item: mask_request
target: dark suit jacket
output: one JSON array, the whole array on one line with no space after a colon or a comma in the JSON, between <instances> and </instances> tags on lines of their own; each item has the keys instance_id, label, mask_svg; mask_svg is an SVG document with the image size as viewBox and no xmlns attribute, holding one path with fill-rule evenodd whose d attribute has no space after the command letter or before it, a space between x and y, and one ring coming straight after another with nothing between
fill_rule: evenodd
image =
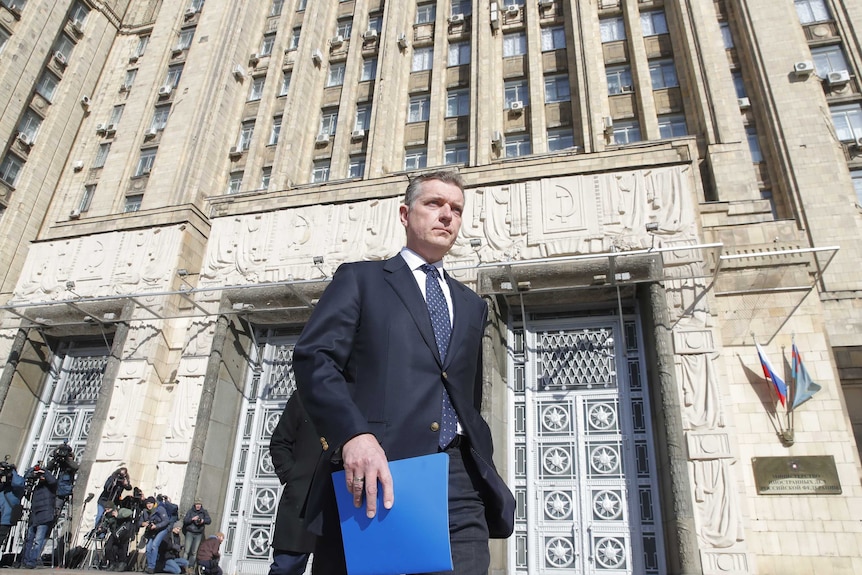
<instances>
[{"instance_id":1,"label":"dark suit jacket","mask_svg":"<svg viewBox=\"0 0 862 575\"><path fill-rule=\"evenodd\" d=\"M305 528L301 513L310 485L313 474L322 451L316 432L302 406L298 394L294 393L290 398L271 438L270 445L270 454L276 473L284 487L278 507L273 538L271 545L276 550L297 553L309 553L314 550L315 536Z\"/></svg>"},{"instance_id":2,"label":"dark suit jacket","mask_svg":"<svg viewBox=\"0 0 862 575\"><path fill-rule=\"evenodd\" d=\"M487 317L487 305L471 290L447 276L454 310L454 324L445 364L440 361L427 307L411 270L400 255L386 261L353 263L340 266L304 329L294 349L293 366L302 402L328 450L318 466L308 498L306 520L317 533L320 528L320 516L325 497L332 497L331 463L333 451L361 433L374 433L390 461L437 452L443 385L447 388L469 444L471 454L484 481L482 492L491 537L506 538L512 533L514 521L514 498L492 463L493 448L490 430L479 412L482 398L482 338Z\"/></svg>"}]
</instances>

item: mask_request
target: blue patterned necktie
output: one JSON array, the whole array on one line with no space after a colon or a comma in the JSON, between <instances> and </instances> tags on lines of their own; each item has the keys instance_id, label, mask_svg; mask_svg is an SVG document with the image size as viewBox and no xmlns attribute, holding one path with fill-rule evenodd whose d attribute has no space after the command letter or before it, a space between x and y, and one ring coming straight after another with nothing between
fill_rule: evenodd
<instances>
[{"instance_id":1,"label":"blue patterned necktie","mask_svg":"<svg viewBox=\"0 0 862 575\"><path fill-rule=\"evenodd\" d=\"M424 264L420 267L426 274L426 302L430 316L431 322L441 361L445 362L446 356L451 335L451 326L448 306L439 282L439 273L436 267L429 264ZM440 447L445 449L455 437L457 432L457 416L448 393L444 386L442 404L442 420L439 441Z\"/></svg>"}]
</instances>

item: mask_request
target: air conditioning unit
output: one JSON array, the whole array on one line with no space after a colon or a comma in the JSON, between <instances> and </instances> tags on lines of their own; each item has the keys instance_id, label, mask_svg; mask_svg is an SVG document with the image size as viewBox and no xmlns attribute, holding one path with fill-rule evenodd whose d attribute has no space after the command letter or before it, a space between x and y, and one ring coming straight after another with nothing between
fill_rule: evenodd
<instances>
[{"instance_id":1,"label":"air conditioning unit","mask_svg":"<svg viewBox=\"0 0 862 575\"><path fill-rule=\"evenodd\" d=\"M119 89L119 92L122 93L128 92L130 88L128 85L124 84L122 84Z\"/></svg>"},{"instance_id":2,"label":"air conditioning unit","mask_svg":"<svg viewBox=\"0 0 862 575\"><path fill-rule=\"evenodd\" d=\"M77 36L81 36L83 34L83 30L82 25L80 22L76 21L72 21L70 25L72 30Z\"/></svg>"},{"instance_id":3,"label":"air conditioning unit","mask_svg":"<svg viewBox=\"0 0 862 575\"><path fill-rule=\"evenodd\" d=\"M89 107L91 103L91 100L89 96L86 95L82 96L81 101L82 106L87 107Z\"/></svg>"},{"instance_id":4,"label":"air conditioning unit","mask_svg":"<svg viewBox=\"0 0 862 575\"><path fill-rule=\"evenodd\" d=\"M335 35L330 41L330 45L333 47L337 47L342 45L344 41L344 37L341 35Z\"/></svg>"},{"instance_id":5,"label":"air conditioning unit","mask_svg":"<svg viewBox=\"0 0 862 575\"><path fill-rule=\"evenodd\" d=\"M82 170L84 166L84 162L82 160L78 160L73 163L73 169L76 173L77 172Z\"/></svg>"},{"instance_id":6,"label":"air conditioning unit","mask_svg":"<svg viewBox=\"0 0 862 575\"><path fill-rule=\"evenodd\" d=\"M319 49L315 49L312 53L312 60L315 65L320 65L322 62L323 56Z\"/></svg>"},{"instance_id":7,"label":"air conditioning unit","mask_svg":"<svg viewBox=\"0 0 862 575\"><path fill-rule=\"evenodd\" d=\"M158 95L161 97L165 97L170 96L170 95L172 91L172 86L168 85L164 86L159 87Z\"/></svg>"},{"instance_id":8,"label":"air conditioning unit","mask_svg":"<svg viewBox=\"0 0 862 575\"><path fill-rule=\"evenodd\" d=\"M523 110L524 105L522 101L512 101L510 105L510 110L513 111L518 111Z\"/></svg>"},{"instance_id":9,"label":"air conditioning unit","mask_svg":"<svg viewBox=\"0 0 862 575\"><path fill-rule=\"evenodd\" d=\"M845 70L840 71L830 72L827 76L827 82L830 87L838 87L843 86L849 83L850 79L849 71Z\"/></svg>"},{"instance_id":10,"label":"air conditioning unit","mask_svg":"<svg viewBox=\"0 0 862 575\"><path fill-rule=\"evenodd\" d=\"M25 146L29 147L32 143L32 142L29 136L24 132L18 132L17 136L16 137L19 142Z\"/></svg>"},{"instance_id":11,"label":"air conditioning unit","mask_svg":"<svg viewBox=\"0 0 862 575\"><path fill-rule=\"evenodd\" d=\"M857 149L862 149L862 137L857 137L852 141L849 144Z\"/></svg>"},{"instance_id":12,"label":"air conditioning unit","mask_svg":"<svg viewBox=\"0 0 862 575\"><path fill-rule=\"evenodd\" d=\"M230 148L229 152L229 156L232 158L237 158L241 156L242 152L238 147L234 146Z\"/></svg>"},{"instance_id":13,"label":"air conditioning unit","mask_svg":"<svg viewBox=\"0 0 862 575\"><path fill-rule=\"evenodd\" d=\"M462 23L464 20L464 14L460 13L455 13L457 14L452 14L449 20L452 23Z\"/></svg>"},{"instance_id":14,"label":"air conditioning unit","mask_svg":"<svg viewBox=\"0 0 862 575\"><path fill-rule=\"evenodd\" d=\"M363 35L363 39L368 40L376 39L378 37L378 33L377 30L373 29L368 29Z\"/></svg>"},{"instance_id":15,"label":"air conditioning unit","mask_svg":"<svg viewBox=\"0 0 862 575\"><path fill-rule=\"evenodd\" d=\"M554 0L539 0L538 5L541 8L549 8L553 6L554 4Z\"/></svg>"},{"instance_id":16,"label":"air conditioning unit","mask_svg":"<svg viewBox=\"0 0 862 575\"><path fill-rule=\"evenodd\" d=\"M603 122L606 131L612 129L614 124L614 121L612 116L605 116Z\"/></svg>"},{"instance_id":17,"label":"air conditioning unit","mask_svg":"<svg viewBox=\"0 0 862 575\"><path fill-rule=\"evenodd\" d=\"M499 19L499 15L498 6L497 2L491 2L490 7L490 22L492 30L497 30L500 24Z\"/></svg>"},{"instance_id":18,"label":"air conditioning unit","mask_svg":"<svg viewBox=\"0 0 862 575\"><path fill-rule=\"evenodd\" d=\"M748 97L740 97L742 98L738 98L738 105L740 109L746 109L750 107L750 101Z\"/></svg>"},{"instance_id":19,"label":"air conditioning unit","mask_svg":"<svg viewBox=\"0 0 862 575\"><path fill-rule=\"evenodd\" d=\"M798 77L806 77L810 75L814 72L815 68L813 62L809 61L799 61L794 64L794 74Z\"/></svg>"},{"instance_id":20,"label":"air conditioning unit","mask_svg":"<svg viewBox=\"0 0 862 575\"><path fill-rule=\"evenodd\" d=\"M620 93L622 94L626 94L633 93L634 89L632 85L624 85L620 86Z\"/></svg>"},{"instance_id":21,"label":"air conditioning unit","mask_svg":"<svg viewBox=\"0 0 862 575\"><path fill-rule=\"evenodd\" d=\"M69 219L77 219L79 218L81 214L81 210L77 208L71 210L69 215Z\"/></svg>"},{"instance_id":22,"label":"air conditioning unit","mask_svg":"<svg viewBox=\"0 0 862 575\"><path fill-rule=\"evenodd\" d=\"M67 65L67 60L65 56L62 52L58 51L55 51L53 55L54 60L60 64L60 65L65 66Z\"/></svg>"},{"instance_id":23,"label":"air conditioning unit","mask_svg":"<svg viewBox=\"0 0 862 575\"><path fill-rule=\"evenodd\" d=\"M128 60L130 64L133 64L137 62L139 58L139 55L131 55Z\"/></svg>"},{"instance_id":24,"label":"air conditioning unit","mask_svg":"<svg viewBox=\"0 0 862 575\"><path fill-rule=\"evenodd\" d=\"M330 139L330 135L326 133L321 133L317 135L315 142L317 144L324 144L328 143Z\"/></svg>"},{"instance_id":25,"label":"air conditioning unit","mask_svg":"<svg viewBox=\"0 0 862 575\"><path fill-rule=\"evenodd\" d=\"M191 18L197 13L195 9L191 7L190 7L186 9L185 14L185 18L189 19L190 18Z\"/></svg>"},{"instance_id":26,"label":"air conditioning unit","mask_svg":"<svg viewBox=\"0 0 862 575\"><path fill-rule=\"evenodd\" d=\"M252 53L249 58L249 61L252 65L256 65L259 61L260 60L260 56L256 53Z\"/></svg>"},{"instance_id":27,"label":"air conditioning unit","mask_svg":"<svg viewBox=\"0 0 862 575\"><path fill-rule=\"evenodd\" d=\"M499 131L494 131L492 135L492 137L491 141L492 145L499 147L502 145L503 137L501 132Z\"/></svg>"},{"instance_id":28,"label":"air conditioning unit","mask_svg":"<svg viewBox=\"0 0 862 575\"><path fill-rule=\"evenodd\" d=\"M96 133L99 134L103 134L106 132L106 128L104 123L100 123L96 125Z\"/></svg>"},{"instance_id":29,"label":"air conditioning unit","mask_svg":"<svg viewBox=\"0 0 862 575\"><path fill-rule=\"evenodd\" d=\"M245 76L246 72L245 68L240 65L237 65L233 70L233 74L236 79L239 80L243 79Z\"/></svg>"},{"instance_id":30,"label":"air conditioning unit","mask_svg":"<svg viewBox=\"0 0 862 575\"><path fill-rule=\"evenodd\" d=\"M510 5L506 7L506 12L508 16L513 16L517 15L520 11L520 9L518 5Z\"/></svg>"},{"instance_id":31,"label":"air conditioning unit","mask_svg":"<svg viewBox=\"0 0 862 575\"><path fill-rule=\"evenodd\" d=\"M398 46L402 49L406 49L408 45L408 42L406 34L402 33L398 35L397 43L398 41Z\"/></svg>"},{"instance_id":32,"label":"air conditioning unit","mask_svg":"<svg viewBox=\"0 0 862 575\"><path fill-rule=\"evenodd\" d=\"M180 46L176 46L172 49L171 53L173 58L174 57L178 56L183 53L183 48L179 47Z\"/></svg>"},{"instance_id":33,"label":"air conditioning unit","mask_svg":"<svg viewBox=\"0 0 862 575\"><path fill-rule=\"evenodd\" d=\"M115 124L111 123L110 123L105 126L105 131L106 135L112 134L115 133L116 129Z\"/></svg>"},{"instance_id":34,"label":"air conditioning unit","mask_svg":"<svg viewBox=\"0 0 862 575\"><path fill-rule=\"evenodd\" d=\"M145 137L147 137L151 138L156 136L158 132L155 128L149 128L145 133Z\"/></svg>"},{"instance_id":35,"label":"air conditioning unit","mask_svg":"<svg viewBox=\"0 0 862 575\"><path fill-rule=\"evenodd\" d=\"M365 136L365 130L361 129L356 129L358 130L354 130L351 134L351 139L356 140L360 140L364 138Z\"/></svg>"}]
</instances>

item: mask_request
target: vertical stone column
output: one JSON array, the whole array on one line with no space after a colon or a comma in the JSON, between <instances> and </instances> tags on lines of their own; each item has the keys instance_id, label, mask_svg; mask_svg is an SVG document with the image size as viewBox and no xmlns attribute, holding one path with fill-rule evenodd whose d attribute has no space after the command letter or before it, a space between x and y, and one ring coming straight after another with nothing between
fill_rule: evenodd
<instances>
[{"instance_id":1,"label":"vertical stone column","mask_svg":"<svg viewBox=\"0 0 862 575\"><path fill-rule=\"evenodd\" d=\"M27 329L19 328L16 333L6 363L0 376L0 410L2 410L12 382L15 373L23 351L24 345L27 339Z\"/></svg>"},{"instance_id":2,"label":"vertical stone column","mask_svg":"<svg viewBox=\"0 0 862 575\"><path fill-rule=\"evenodd\" d=\"M665 289L658 282L649 285L649 302L653 325L653 338L656 354L655 363L660 402L656 407L661 410L664 427L663 433L664 449L658 454L663 458L662 467L666 467L670 486L671 505L673 517L666 517L665 522L671 528L665 530L666 536L672 539L665 547L676 551L677 568L670 571L684 575L695 575L703 572L698 545L686 450L680 403L673 358L672 339Z\"/></svg>"}]
</instances>

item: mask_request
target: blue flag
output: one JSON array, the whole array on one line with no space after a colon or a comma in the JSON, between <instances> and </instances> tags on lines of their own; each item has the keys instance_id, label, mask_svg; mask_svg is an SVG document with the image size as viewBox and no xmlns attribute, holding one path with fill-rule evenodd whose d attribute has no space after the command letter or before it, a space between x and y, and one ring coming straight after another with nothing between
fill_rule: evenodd
<instances>
[{"instance_id":1,"label":"blue flag","mask_svg":"<svg viewBox=\"0 0 862 575\"><path fill-rule=\"evenodd\" d=\"M792 348L792 373L795 383L795 389L792 410L812 397L815 393L821 389L821 385L814 383L803 364L802 359L794 342Z\"/></svg>"}]
</instances>

